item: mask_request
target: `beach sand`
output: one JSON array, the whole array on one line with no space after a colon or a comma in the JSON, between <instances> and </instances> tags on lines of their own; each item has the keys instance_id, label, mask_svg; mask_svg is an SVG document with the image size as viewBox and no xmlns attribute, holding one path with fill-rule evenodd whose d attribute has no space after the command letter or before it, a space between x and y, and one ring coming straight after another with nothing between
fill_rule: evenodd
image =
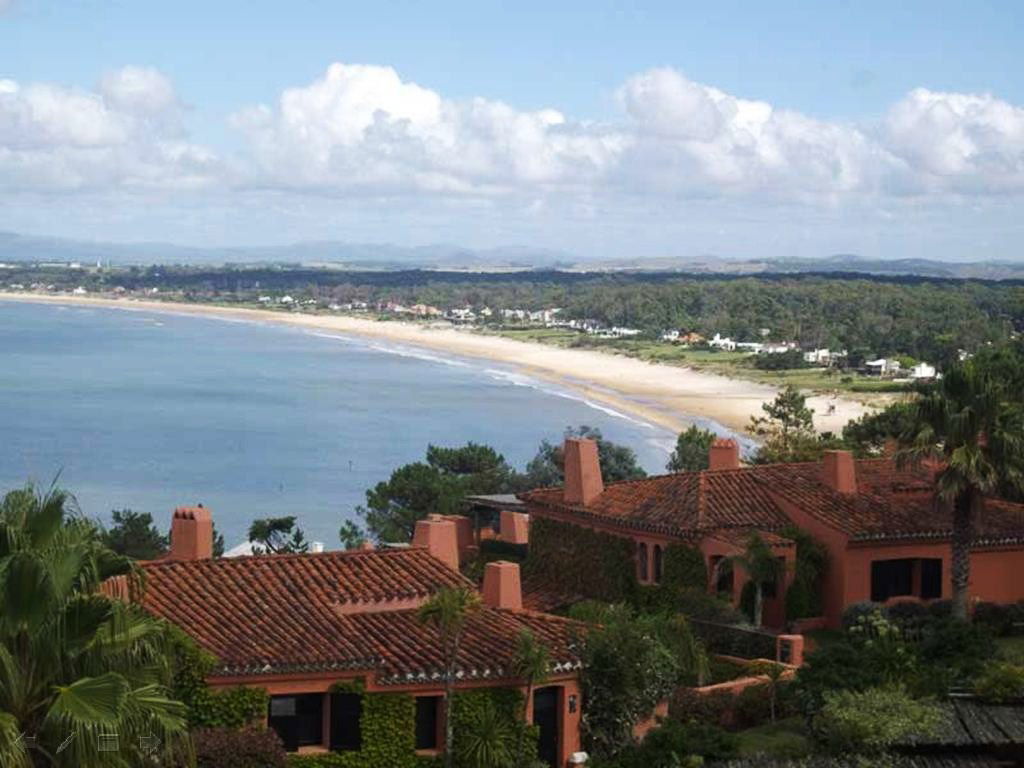
<instances>
[{"instance_id":1,"label":"beach sand","mask_svg":"<svg viewBox=\"0 0 1024 768\"><path fill-rule=\"evenodd\" d=\"M648 362L598 351L567 349L487 335L470 330L346 316L318 315L158 301L23 293L0 293L0 299L45 303L84 305L225 318L319 330L425 348L509 365L530 376L549 381L626 415L678 432L699 419L709 419L735 432L745 432L752 416L762 415L761 405L777 395L774 387L686 368ZM869 407L852 399L809 396L808 403L814 410L817 430L839 432L845 423L870 411ZM835 404L835 412L828 414L830 402Z\"/></svg>"}]
</instances>

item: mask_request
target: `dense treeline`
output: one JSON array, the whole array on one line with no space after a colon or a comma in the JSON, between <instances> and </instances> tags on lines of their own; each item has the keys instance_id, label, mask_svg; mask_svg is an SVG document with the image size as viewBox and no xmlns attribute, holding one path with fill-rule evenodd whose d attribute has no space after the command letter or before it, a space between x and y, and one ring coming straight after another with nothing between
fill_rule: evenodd
<instances>
[{"instance_id":1,"label":"dense treeline","mask_svg":"<svg viewBox=\"0 0 1024 768\"><path fill-rule=\"evenodd\" d=\"M939 362L948 361L958 348L974 350L987 343L1005 340L1013 330L1024 330L1024 283L857 275L760 275L753 277L643 273L598 274L546 271L497 274L429 271L357 272L324 269L280 267L203 269L174 267L148 267L90 272L52 269L44 278L37 270L14 270L5 275L7 283L43 281L62 287L81 284L92 290L121 286L130 292L155 287L199 300L252 300L256 294L288 292L297 297L313 297L324 301L424 303L444 309L459 306L536 309L562 307L569 318L590 318L608 325L635 327L653 335L671 327L708 335L718 332L740 340L760 340L762 328L769 328L771 339L796 341L805 347L845 348L875 355L903 354Z\"/></svg>"}]
</instances>

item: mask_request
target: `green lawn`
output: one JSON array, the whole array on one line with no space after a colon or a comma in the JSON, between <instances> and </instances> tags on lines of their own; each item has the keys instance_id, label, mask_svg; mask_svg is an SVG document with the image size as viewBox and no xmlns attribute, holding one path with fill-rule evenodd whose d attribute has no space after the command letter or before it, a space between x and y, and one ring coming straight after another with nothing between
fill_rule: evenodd
<instances>
[{"instance_id":1,"label":"green lawn","mask_svg":"<svg viewBox=\"0 0 1024 768\"><path fill-rule=\"evenodd\" d=\"M736 734L739 740L739 752L742 757L762 756L780 759L802 758L809 754L811 748L809 740L805 734L803 720L797 716L742 731Z\"/></svg>"}]
</instances>

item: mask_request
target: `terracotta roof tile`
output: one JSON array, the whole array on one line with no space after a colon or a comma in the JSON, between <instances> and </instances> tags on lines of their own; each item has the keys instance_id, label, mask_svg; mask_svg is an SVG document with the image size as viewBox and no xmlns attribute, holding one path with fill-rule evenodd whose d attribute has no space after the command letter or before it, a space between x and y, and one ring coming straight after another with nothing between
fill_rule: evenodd
<instances>
[{"instance_id":1,"label":"terracotta roof tile","mask_svg":"<svg viewBox=\"0 0 1024 768\"><path fill-rule=\"evenodd\" d=\"M633 529L693 539L722 530L777 532L790 521L782 509L789 502L856 540L871 540L949 536L951 529L950 513L932 501L932 473L924 468L900 468L889 458L856 461L857 494L838 493L823 482L821 463L777 464L665 475L611 484L589 506L564 505L560 488L537 489L520 495L529 503L588 520ZM976 543L1024 543L1024 505L988 498Z\"/></svg>"},{"instance_id":2,"label":"terracotta roof tile","mask_svg":"<svg viewBox=\"0 0 1024 768\"><path fill-rule=\"evenodd\" d=\"M434 630L418 623L415 608L441 587L472 584L423 549L399 549L144 563L145 587L140 601L147 610L179 626L219 660L218 674L247 675L288 672L356 669L376 672L383 683L427 678L441 668L440 644ZM520 628L529 627L546 642L556 661L567 669L578 662L571 648L575 624L555 617L527 612L508 612L486 607L468 625L460 659L462 678L489 678L508 668Z\"/></svg>"}]
</instances>

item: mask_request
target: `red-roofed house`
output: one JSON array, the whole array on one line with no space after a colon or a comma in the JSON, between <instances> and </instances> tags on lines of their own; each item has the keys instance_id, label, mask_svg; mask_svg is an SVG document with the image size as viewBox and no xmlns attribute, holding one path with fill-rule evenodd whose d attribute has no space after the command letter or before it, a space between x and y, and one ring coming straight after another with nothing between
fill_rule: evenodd
<instances>
[{"instance_id":1,"label":"red-roofed house","mask_svg":"<svg viewBox=\"0 0 1024 768\"><path fill-rule=\"evenodd\" d=\"M212 559L211 518L207 510L182 508L174 512L171 553L166 559L141 564L145 575L143 593L134 595L148 611L177 625L218 660L207 682L212 687L259 686L271 694L268 721L290 749L306 753L360 748L360 696L332 689L339 683L361 680L366 693L404 693L416 699L416 749L427 754L440 750L443 735L439 729L444 663L437 631L419 622L416 610L441 587L473 585L457 571L458 525L453 519L435 518L419 522L415 541L424 545L405 548ZM553 673L529 702L527 715L541 730L541 759L553 766L564 766L580 746L579 658L574 648L578 625L566 619L523 609L517 564L501 562L487 565L482 593L483 607L468 621L458 653L457 689L496 687L525 689L512 670L519 633L526 628L550 651ZM107 584L108 591L127 596L130 590L124 582Z\"/></svg>"},{"instance_id":2,"label":"red-roofed house","mask_svg":"<svg viewBox=\"0 0 1024 768\"><path fill-rule=\"evenodd\" d=\"M826 625L838 626L844 608L855 602L915 598L927 600L951 597L951 514L933 499L932 472L925 468L898 469L892 459L855 460L848 451L828 451L821 463L740 466L738 444L732 440L717 440L711 447L709 470L666 475L603 485L595 443L570 438L565 445L565 487L534 490L520 495L531 517L543 517L630 538L635 542L638 579L642 583L660 582L661 560L666 547L683 541L703 552L710 575L719 558L740 552L751 532L759 532L779 557L791 564L795 556L794 543L780 534L790 523L812 534L826 546L830 556L829 571L821 587ZM971 556L971 597L981 600L1006 603L1024 599L1024 580L1015 576L1024 571L1024 506L990 498L984 502ZM784 596L794 569L789 565L784 579L765 604L766 624L778 627L784 624ZM741 573L731 586L738 601L743 581Z\"/></svg>"}]
</instances>

